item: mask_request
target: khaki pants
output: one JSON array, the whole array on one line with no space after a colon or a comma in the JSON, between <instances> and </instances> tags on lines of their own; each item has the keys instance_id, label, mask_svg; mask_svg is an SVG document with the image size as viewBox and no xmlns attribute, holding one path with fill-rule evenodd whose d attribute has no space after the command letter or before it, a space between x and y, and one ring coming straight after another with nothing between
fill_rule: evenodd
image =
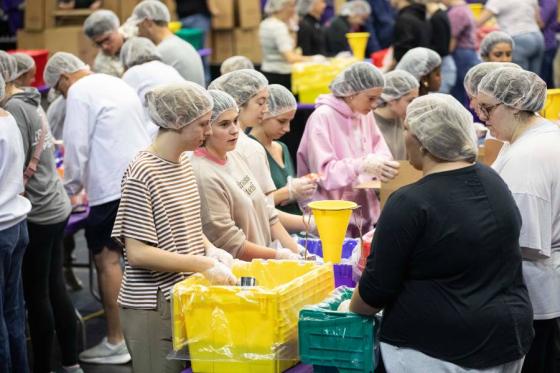
<instances>
[{"instance_id":1,"label":"khaki pants","mask_svg":"<svg viewBox=\"0 0 560 373\"><path fill-rule=\"evenodd\" d=\"M174 360L168 360L166 357L172 349L171 334L171 325L170 302L166 301L161 291L158 295L158 310L142 310L126 308L121 307L120 313L120 317L127 347L132 359L133 373L179 373L185 366L185 362Z\"/></svg>"}]
</instances>

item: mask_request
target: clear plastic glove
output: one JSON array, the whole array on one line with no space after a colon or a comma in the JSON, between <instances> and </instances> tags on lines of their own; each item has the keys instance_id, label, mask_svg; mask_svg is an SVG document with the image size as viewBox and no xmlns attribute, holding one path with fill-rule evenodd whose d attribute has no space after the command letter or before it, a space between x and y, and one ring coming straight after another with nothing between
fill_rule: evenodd
<instances>
[{"instance_id":1,"label":"clear plastic glove","mask_svg":"<svg viewBox=\"0 0 560 373\"><path fill-rule=\"evenodd\" d=\"M351 301L349 298L348 300L344 300L344 301L340 303L337 309L337 311L342 312L350 312L349 308L350 306Z\"/></svg>"},{"instance_id":2,"label":"clear plastic glove","mask_svg":"<svg viewBox=\"0 0 560 373\"><path fill-rule=\"evenodd\" d=\"M224 264L215 259L214 265L210 268L201 273L214 285L237 285L237 278L233 274L230 268L229 268Z\"/></svg>"},{"instance_id":3,"label":"clear plastic glove","mask_svg":"<svg viewBox=\"0 0 560 373\"><path fill-rule=\"evenodd\" d=\"M231 268L233 264L234 260L233 256L226 251L222 249L216 248L216 247L212 245L206 251L206 256L212 258L213 258L227 266L229 268Z\"/></svg>"},{"instance_id":4,"label":"clear plastic glove","mask_svg":"<svg viewBox=\"0 0 560 373\"><path fill-rule=\"evenodd\" d=\"M288 181L287 186L290 200L296 199L297 200L303 200L311 198L315 192L317 188L317 183L312 178L304 177L296 178L288 177Z\"/></svg>"},{"instance_id":5,"label":"clear plastic glove","mask_svg":"<svg viewBox=\"0 0 560 373\"><path fill-rule=\"evenodd\" d=\"M349 51L343 51L341 52L340 52L334 57L339 58L350 58L354 55Z\"/></svg>"},{"instance_id":6,"label":"clear plastic glove","mask_svg":"<svg viewBox=\"0 0 560 373\"><path fill-rule=\"evenodd\" d=\"M359 172L365 174L375 177L381 181L386 182L394 178L398 174L398 170L400 166L399 162L395 161L388 160L378 155L372 154L368 154L362 161Z\"/></svg>"},{"instance_id":7,"label":"clear plastic glove","mask_svg":"<svg viewBox=\"0 0 560 373\"><path fill-rule=\"evenodd\" d=\"M275 259L282 260L300 260L301 256L299 254L295 253L290 250L286 248L281 248L277 250Z\"/></svg>"},{"instance_id":8,"label":"clear plastic glove","mask_svg":"<svg viewBox=\"0 0 560 373\"><path fill-rule=\"evenodd\" d=\"M317 63L323 63L327 62L327 58L325 56L318 54L319 55L315 55L311 56L311 61Z\"/></svg>"},{"instance_id":9,"label":"clear plastic glove","mask_svg":"<svg viewBox=\"0 0 560 373\"><path fill-rule=\"evenodd\" d=\"M488 131L487 127L483 125L484 124L478 122L474 122L474 127L478 138L480 139L485 137Z\"/></svg>"}]
</instances>

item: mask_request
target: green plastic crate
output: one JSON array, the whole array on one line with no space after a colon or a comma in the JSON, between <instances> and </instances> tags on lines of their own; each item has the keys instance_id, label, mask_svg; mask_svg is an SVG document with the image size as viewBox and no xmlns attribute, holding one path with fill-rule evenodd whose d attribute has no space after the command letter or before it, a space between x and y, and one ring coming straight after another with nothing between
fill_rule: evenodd
<instances>
[{"instance_id":1,"label":"green plastic crate","mask_svg":"<svg viewBox=\"0 0 560 373\"><path fill-rule=\"evenodd\" d=\"M353 313L336 311L340 303L352 297L353 289L345 287L339 287L323 302L314 306L307 306L300 311L298 327L299 335L299 351L301 361L306 364L313 364L316 372L365 373L373 372L376 365L374 351L374 345L376 322L374 317L365 317Z\"/></svg>"},{"instance_id":2,"label":"green plastic crate","mask_svg":"<svg viewBox=\"0 0 560 373\"><path fill-rule=\"evenodd\" d=\"M182 39L188 42L197 50L202 49L204 44L204 33L202 29L194 28L183 28L176 32L176 35Z\"/></svg>"}]
</instances>

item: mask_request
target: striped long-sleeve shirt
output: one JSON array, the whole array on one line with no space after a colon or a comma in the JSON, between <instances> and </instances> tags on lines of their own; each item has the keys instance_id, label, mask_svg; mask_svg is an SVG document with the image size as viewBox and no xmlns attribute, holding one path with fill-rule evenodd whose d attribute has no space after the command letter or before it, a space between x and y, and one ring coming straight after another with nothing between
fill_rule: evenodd
<instances>
[{"instance_id":1,"label":"striped long-sleeve shirt","mask_svg":"<svg viewBox=\"0 0 560 373\"><path fill-rule=\"evenodd\" d=\"M173 163L162 159L147 151L141 151L129 166L123 177L122 188L122 195L117 216L113 230L112 236L124 244L125 238L132 238L163 250L184 254L195 254L204 255L204 246L200 213L200 199L191 164L186 154L182 156L180 163ZM165 297L169 300L169 291L175 283L185 278L190 273L173 273L159 272L131 266L127 259L127 252L125 247L125 270L118 301L121 306L138 309L157 309L157 291L162 290Z\"/></svg>"}]
</instances>

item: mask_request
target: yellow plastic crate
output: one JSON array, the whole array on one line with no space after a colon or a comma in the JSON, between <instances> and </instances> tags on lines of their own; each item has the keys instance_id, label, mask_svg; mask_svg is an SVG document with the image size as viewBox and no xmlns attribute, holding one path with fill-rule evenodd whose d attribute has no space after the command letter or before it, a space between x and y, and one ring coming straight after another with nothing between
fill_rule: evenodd
<instances>
[{"instance_id":1,"label":"yellow plastic crate","mask_svg":"<svg viewBox=\"0 0 560 373\"><path fill-rule=\"evenodd\" d=\"M540 115L550 120L554 121L558 121L560 118L560 89L548 89L545 104L543 108L540 113Z\"/></svg>"},{"instance_id":2,"label":"yellow plastic crate","mask_svg":"<svg viewBox=\"0 0 560 373\"><path fill-rule=\"evenodd\" d=\"M348 58L332 58L320 63L308 62L297 63L292 66L292 74L291 78L292 86L292 93L300 95L300 102L305 103L314 103L316 97L320 94L325 93L329 93L328 87L332 80L344 69L353 63L357 61L354 57ZM306 101L302 101L302 93L304 96Z\"/></svg>"},{"instance_id":3,"label":"yellow plastic crate","mask_svg":"<svg viewBox=\"0 0 560 373\"><path fill-rule=\"evenodd\" d=\"M334 288L333 268L331 264L322 265L311 262L260 260L255 260L251 263L241 262L234 264L233 272L238 277L247 276L256 278L257 286L253 287L221 286L211 286L202 275L197 274L175 285L172 292L173 320L173 346L175 350L180 350L188 344L189 355L194 372L217 373L280 373L297 363L297 327L299 310L304 306L317 303L326 298Z\"/></svg>"}]
</instances>

